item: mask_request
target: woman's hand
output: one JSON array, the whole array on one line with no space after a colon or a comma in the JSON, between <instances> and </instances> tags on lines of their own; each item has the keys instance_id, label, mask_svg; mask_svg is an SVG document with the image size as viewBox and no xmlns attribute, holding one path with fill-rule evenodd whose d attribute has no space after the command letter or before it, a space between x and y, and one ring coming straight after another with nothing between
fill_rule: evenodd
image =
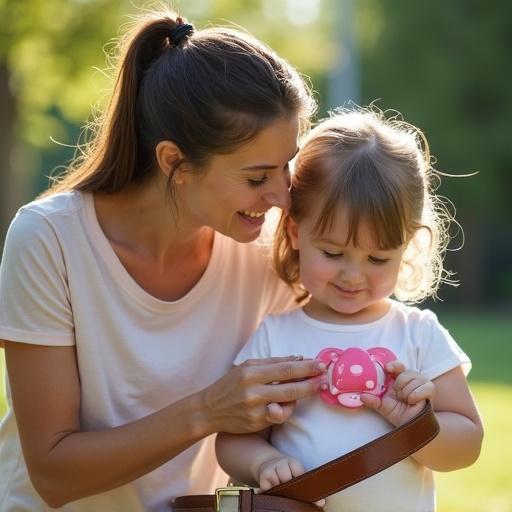
<instances>
[{"instance_id":1,"label":"woman's hand","mask_svg":"<svg viewBox=\"0 0 512 512\"><path fill-rule=\"evenodd\" d=\"M202 397L203 411L211 432L247 433L263 430L272 424L284 423L291 415L297 400L314 395L325 380L322 375L325 370L325 363L312 359L304 360L299 356L249 360L238 366L233 368L222 378L201 392Z\"/></svg>"},{"instance_id":2,"label":"woman's hand","mask_svg":"<svg viewBox=\"0 0 512 512\"><path fill-rule=\"evenodd\" d=\"M394 361L386 364L386 371L394 375L395 379L393 385L389 387L385 394L380 398L374 395L363 393L361 399L365 405L377 411L391 423L395 426L400 426L415 416L423 409L426 400L432 398L434 391L434 385L431 381L415 371L407 370L404 364L398 361Z\"/></svg>"}]
</instances>

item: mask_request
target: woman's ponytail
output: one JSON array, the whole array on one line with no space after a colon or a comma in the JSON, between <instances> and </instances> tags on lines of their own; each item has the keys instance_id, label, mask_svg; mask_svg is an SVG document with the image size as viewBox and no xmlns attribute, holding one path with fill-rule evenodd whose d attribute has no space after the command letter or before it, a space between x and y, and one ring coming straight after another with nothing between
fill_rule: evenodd
<instances>
[{"instance_id":1,"label":"woman's ponytail","mask_svg":"<svg viewBox=\"0 0 512 512\"><path fill-rule=\"evenodd\" d=\"M97 120L94 136L71 165L66 174L46 194L69 190L117 192L134 182L149 178L156 167L155 148L160 141L171 140L181 149L187 160L200 168L214 153L226 153L247 141L278 116L298 115L302 126L306 126L315 104L305 83L295 70L263 44L246 34L231 29L213 28L195 32L191 25L172 15L159 15L155 18L143 20L125 37L121 48L117 75L112 96L103 116Z\"/></svg>"}]
</instances>

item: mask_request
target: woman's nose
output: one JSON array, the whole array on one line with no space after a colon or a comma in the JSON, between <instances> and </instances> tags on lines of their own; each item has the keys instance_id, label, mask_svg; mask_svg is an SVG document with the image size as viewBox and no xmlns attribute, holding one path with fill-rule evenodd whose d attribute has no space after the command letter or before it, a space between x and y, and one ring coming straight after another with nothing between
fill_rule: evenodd
<instances>
[{"instance_id":1,"label":"woman's nose","mask_svg":"<svg viewBox=\"0 0 512 512\"><path fill-rule=\"evenodd\" d=\"M264 197L267 203L271 206L276 206L284 210L288 210L290 205L290 194L289 190L290 184L290 176L288 172L285 172L273 181L271 189L266 192Z\"/></svg>"}]
</instances>

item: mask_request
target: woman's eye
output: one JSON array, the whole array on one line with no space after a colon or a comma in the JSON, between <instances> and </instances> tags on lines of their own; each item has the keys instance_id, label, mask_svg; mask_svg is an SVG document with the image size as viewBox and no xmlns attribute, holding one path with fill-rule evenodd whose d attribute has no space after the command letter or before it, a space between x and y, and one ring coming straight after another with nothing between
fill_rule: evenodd
<instances>
[{"instance_id":1,"label":"woman's eye","mask_svg":"<svg viewBox=\"0 0 512 512\"><path fill-rule=\"evenodd\" d=\"M322 250L322 254L323 253L325 257L333 259L336 258L343 256L343 253L335 253L324 250Z\"/></svg>"},{"instance_id":2,"label":"woman's eye","mask_svg":"<svg viewBox=\"0 0 512 512\"><path fill-rule=\"evenodd\" d=\"M257 187L261 186L267 181L267 177L266 176L260 179L249 179L248 182L249 186L256 188Z\"/></svg>"},{"instance_id":3,"label":"woman's eye","mask_svg":"<svg viewBox=\"0 0 512 512\"><path fill-rule=\"evenodd\" d=\"M378 258L373 256L369 256L369 261L373 263L378 265L383 264L389 261L389 258Z\"/></svg>"}]
</instances>

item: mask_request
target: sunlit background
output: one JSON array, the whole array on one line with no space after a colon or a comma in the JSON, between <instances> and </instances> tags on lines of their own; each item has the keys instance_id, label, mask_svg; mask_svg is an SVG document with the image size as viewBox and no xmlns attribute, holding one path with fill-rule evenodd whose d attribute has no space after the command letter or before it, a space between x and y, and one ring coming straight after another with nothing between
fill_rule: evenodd
<instances>
[{"instance_id":1,"label":"sunlit background","mask_svg":"<svg viewBox=\"0 0 512 512\"><path fill-rule=\"evenodd\" d=\"M439 192L452 199L465 235L464 248L447 254L448 267L456 271L460 286L441 289L439 302L425 304L435 310L473 360L470 382L486 422L486 439L480 461L469 469L437 476L440 512L512 512L512 426L512 264L512 209L509 195L512 190L511 122L512 118L512 4L503 0L488 2L477 0L428 1L392 0L177 0L171 5L199 28L211 24L242 26L270 45L309 78L320 104L319 119L331 108L351 102L366 105L374 101L379 108L399 110L405 119L421 128L429 140L437 169L449 174L479 173L472 178L444 178ZM107 97L111 85L108 59L121 26L127 24L142 2L111 0L0 0L0 245L16 208L33 198L48 185L48 175L56 172L72 158L82 127ZM452 243L453 250L464 242L460 233ZM0 399L0 414L7 405Z\"/></svg>"}]
</instances>

